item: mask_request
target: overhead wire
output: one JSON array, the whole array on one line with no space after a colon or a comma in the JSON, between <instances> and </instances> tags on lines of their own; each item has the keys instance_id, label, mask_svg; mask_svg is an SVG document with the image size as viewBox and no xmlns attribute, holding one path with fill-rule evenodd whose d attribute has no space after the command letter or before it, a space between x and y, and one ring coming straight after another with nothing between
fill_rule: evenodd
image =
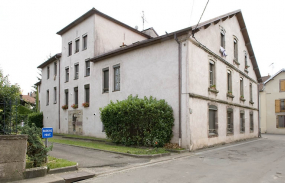
<instances>
[{"instance_id":1,"label":"overhead wire","mask_svg":"<svg viewBox=\"0 0 285 183\"><path fill-rule=\"evenodd\" d=\"M192 32L192 37L195 38L194 36L195 32L195 31L197 28L201 20L204 13L209 2L209 0L208 0L206 4L202 14L201 15L199 20L195 28Z\"/></svg>"}]
</instances>

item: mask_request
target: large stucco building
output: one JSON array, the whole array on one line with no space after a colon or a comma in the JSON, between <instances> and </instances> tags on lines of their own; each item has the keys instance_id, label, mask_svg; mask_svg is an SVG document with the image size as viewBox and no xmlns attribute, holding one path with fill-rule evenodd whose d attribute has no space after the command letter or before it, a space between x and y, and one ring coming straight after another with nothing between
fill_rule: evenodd
<instances>
[{"instance_id":1,"label":"large stucco building","mask_svg":"<svg viewBox=\"0 0 285 183\"><path fill-rule=\"evenodd\" d=\"M260 115L261 131L262 133L285 134L285 70L284 68L279 71L273 75L265 78L267 78L263 83L260 88Z\"/></svg>"},{"instance_id":2,"label":"large stucco building","mask_svg":"<svg viewBox=\"0 0 285 183\"><path fill-rule=\"evenodd\" d=\"M256 137L258 133L258 92L257 83L261 77L253 50L241 11L239 10L221 16L199 24L197 28L190 27L171 33L160 36L151 28L141 32L126 25L104 14L93 8L57 33L62 37L62 52L55 55L37 67L42 69L42 80L39 84L39 91L40 109L44 114L44 126L53 127L55 132L62 133L73 133L105 138L104 128L100 118L99 108L107 105L110 101L123 100L130 94L141 96L153 96L159 99L165 99L173 108L175 121L172 142L178 143L183 147L192 150L215 144L234 141L242 139ZM78 108L72 109L72 104L78 104ZM66 105L67 109L62 109L62 105Z\"/></svg>"}]
</instances>

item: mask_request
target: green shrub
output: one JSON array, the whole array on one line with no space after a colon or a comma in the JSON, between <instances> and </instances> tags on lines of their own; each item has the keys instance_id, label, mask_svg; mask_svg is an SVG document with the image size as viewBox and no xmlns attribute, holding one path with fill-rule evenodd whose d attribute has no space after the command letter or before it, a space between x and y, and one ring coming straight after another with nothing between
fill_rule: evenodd
<instances>
[{"instance_id":1,"label":"green shrub","mask_svg":"<svg viewBox=\"0 0 285 183\"><path fill-rule=\"evenodd\" d=\"M17 119L18 119L17 124L18 124L22 121L26 122L27 123L28 114L32 113L33 111L27 107L25 106L19 105L17 109L18 111L16 112L18 112L17 116L18 114Z\"/></svg>"},{"instance_id":2,"label":"green shrub","mask_svg":"<svg viewBox=\"0 0 285 183\"><path fill-rule=\"evenodd\" d=\"M30 113L32 114L28 114L28 125L31 126L33 122L38 128L43 128L43 113Z\"/></svg>"},{"instance_id":3,"label":"green shrub","mask_svg":"<svg viewBox=\"0 0 285 183\"><path fill-rule=\"evenodd\" d=\"M41 128L36 127L35 124L30 125L32 126L25 125L20 131L21 131L21 134L26 134L28 135L27 152L28 158L32 165L32 167L38 167L45 163L45 160L47 156L47 152L51 150L52 149L52 145L48 148L45 147L42 141L41 136Z\"/></svg>"},{"instance_id":4,"label":"green shrub","mask_svg":"<svg viewBox=\"0 0 285 183\"><path fill-rule=\"evenodd\" d=\"M138 96L134 97L131 95L125 100L121 101L117 101L117 103L112 102L102 109L100 107L101 115L101 121L103 122L105 130L107 137L111 139L114 143L120 143L126 145L142 145L147 146L162 147L166 143L170 141L172 137L172 127L174 126L174 122L173 111L170 105L169 106L165 100L157 100L151 96L148 100L147 96L142 99L138 98Z\"/></svg>"}]
</instances>

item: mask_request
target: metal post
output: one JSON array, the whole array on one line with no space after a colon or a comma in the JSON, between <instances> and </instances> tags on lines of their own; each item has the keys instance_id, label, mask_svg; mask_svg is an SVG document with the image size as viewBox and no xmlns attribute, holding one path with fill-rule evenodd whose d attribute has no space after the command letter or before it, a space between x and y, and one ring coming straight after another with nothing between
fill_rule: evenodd
<instances>
[{"instance_id":1,"label":"metal post","mask_svg":"<svg viewBox=\"0 0 285 183\"><path fill-rule=\"evenodd\" d=\"M48 145L48 138L45 138L45 146L47 149ZM46 155L45 162L46 164L48 161L48 157Z\"/></svg>"}]
</instances>

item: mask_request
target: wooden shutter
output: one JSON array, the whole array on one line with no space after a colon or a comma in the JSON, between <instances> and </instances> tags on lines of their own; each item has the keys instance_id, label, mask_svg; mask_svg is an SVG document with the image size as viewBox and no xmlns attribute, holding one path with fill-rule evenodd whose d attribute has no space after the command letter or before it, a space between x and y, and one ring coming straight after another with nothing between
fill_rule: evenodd
<instances>
[{"instance_id":1,"label":"wooden shutter","mask_svg":"<svg viewBox=\"0 0 285 183\"><path fill-rule=\"evenodd\" d=\"M280 112L280 100L275 100L275 112L278 113Z\"/></svg>"},{"instance_id":2,"label":"wooden shutter","mask_svg":"<svg viewBox=\"0 0 285 183\"><path fill-rule=\"evenodd\" d=\"M285 80L281 80L280 83L280 91L285 91Z\"/></svg>"}]
</instances>

